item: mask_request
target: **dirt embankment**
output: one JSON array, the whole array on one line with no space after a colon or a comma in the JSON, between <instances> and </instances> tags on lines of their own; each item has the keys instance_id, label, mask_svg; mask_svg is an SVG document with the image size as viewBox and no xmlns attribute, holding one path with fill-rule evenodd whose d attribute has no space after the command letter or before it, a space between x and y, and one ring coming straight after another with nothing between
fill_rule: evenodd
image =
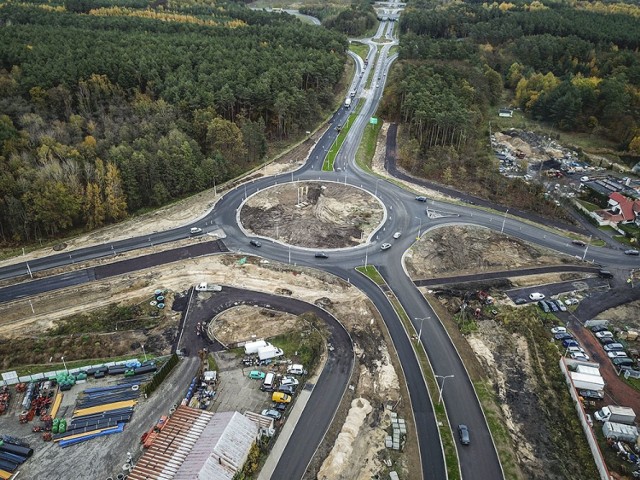
<instances>
[{"instance_id":1,"label":"dirt embankment","mask_svg":"<svg viewBox=\"0 0 640 480\"><path fill-rule=\"evenodd\" d=\"M310 248L343 248L357 245L363 242L383 218L383 208L373 196L365 191L351 186L330 182L295 182L266 189L250 197L242 208L240 215L241 224L252 234L272 238L288 244Z\"/></svg>"},{"instance_id":2,"label":"dirt embankment","mask_svg":"<svg viewBox=\"0 0 640 480\"><path fill-rule=\"evenodd\" d=\"M464 226L449 226L428 231L405 255L406 265L411 277L417 279L432 276L453 276L540 266L566 264L581 264L576 259L525 242L517 238L503 235L485 228Z\"/></svg>"},{"instance_id":3,"label":"dirt embankment","mask_svg":"<svg viewBox=\"0 0 640 480\"><path fill-rule=\"evenodd\" d=\"M536 307L514 308L511 302L505 301L501 292L513 285L514 279L507 279L498 285L495 281L474 284L474 290L454 289L436 291L428 297L439 304L439 315L449 330L466 365L481 364L481 373L476 369L470 370L475 381L489 381L496 396L498 414L510 435L504 446L514 461L511 472L514 478L539 479L592 478L593 465L577 422L576 415L557 364L559 353L555 345L545 341L550 319L542 321ZM413 278L462 275L527 267L573 263L573 259L488 230L474 227L452 226L432 230L413 246L406 259L407 268ZM563 274L538 275L518 283L541 284L560 280ZM495 299L495 305L487 306L477 299L475 289L488 291ZM460 335L458 329L464 327L465 335ZM572 444L568 452L564 444ZM478 318L473 314L477 307Z\"/></svg>"}]
</instances>

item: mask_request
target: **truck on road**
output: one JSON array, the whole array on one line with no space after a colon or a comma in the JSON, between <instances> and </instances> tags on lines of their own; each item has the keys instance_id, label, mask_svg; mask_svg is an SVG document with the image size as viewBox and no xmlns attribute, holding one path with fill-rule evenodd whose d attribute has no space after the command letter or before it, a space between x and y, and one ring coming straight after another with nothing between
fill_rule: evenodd
<instances>
[{"instance_id":1,"label":"truck on road","mask_svg":"<svg viewBox=\"0 0 640 480\"><path fill-rule=\"evenodd\" d=\"M351 98L348 98L346 99L344 104L345 108L349 108L351 105Z\"/></svg>"},{"instance_id":2,"label":"truck on road","mask_svg":"<svg viewBox=\"0 0 640 480\"><path fill-rule=\"evenodd\" d=\"M636 442L638 438L638 431L637 427L629 425L619 423L609 422L604 422L602 429L604 436L608 439L616 440L620 440L632 443Z\"/></svg>"},{"instance_id":3,"label":"truck on road","mask_svg":"<svg viewBox=\"0 0 640 480\"><path fill-rule=\"evenodd\" d=\"M596 419L602 422L611 422L630 425L634 424L636 418L636 414L632 408L628 407L611 405L607 405L594 413Z\"/></svg>"}]
</instances>

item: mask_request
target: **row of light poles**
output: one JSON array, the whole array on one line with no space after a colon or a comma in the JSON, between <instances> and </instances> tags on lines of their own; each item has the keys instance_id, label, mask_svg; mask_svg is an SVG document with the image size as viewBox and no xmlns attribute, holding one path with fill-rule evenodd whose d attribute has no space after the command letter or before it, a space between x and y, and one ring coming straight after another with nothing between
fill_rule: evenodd
<instances>
[{"instance_id":1,"label":"row of light poles","mask_svg":"<svg viewBox=\"0 0 640 480\"><path fill-rule=\"evenodd\" d=\"M434 375L436 379L440 379L443 381L438 384L439 395L438 404L439 405L441 404L443 395L444 385L447 378L453 378L456 376L452 374L453 375ZM417 341L419 342L421 337L423 325L424 320L431 320L431 316L421 318L416 317L415 316L413 320L420 321L420 326L418 334Z\"/></svg>"}]
</instances>

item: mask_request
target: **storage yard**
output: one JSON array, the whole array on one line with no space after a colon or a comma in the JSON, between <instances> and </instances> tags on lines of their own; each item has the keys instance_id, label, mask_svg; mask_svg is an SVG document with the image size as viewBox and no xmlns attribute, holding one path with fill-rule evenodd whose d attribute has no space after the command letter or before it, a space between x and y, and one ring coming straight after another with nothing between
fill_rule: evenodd
<instances>
[{"instance_id":1,"label":"storage yard","mask_svg":"<svg viewBox=\"0 0 640 480\"><path fill-rule=\"evenodd\" d=\"M12 395L8 408L0 418L0 435L8 435L28 445L34 453L13 472L20 472L19 478L33 478L98 479L111 477L115 479L127 473L129 454L136 459L142 451L141 437L159 417L167 413L172 406L185 396L189 378L193 377L200 361L196 358L185 358L180 361L169 376L152 395L145 399L140 386L140 377L107 376L96 379L91 377L83 383L77 383L65 391L50 396L45 389L43 398L50 399L44 421L34 415L31 421L19 420L23 409L22 401L25 393L16 392L15 387L7 387ZM43 435L50 436L52 441L44 441ZM52 431L46 431L48 422ZM60 420L55 425L53 418Z\"/></svg>"}]
</instances>

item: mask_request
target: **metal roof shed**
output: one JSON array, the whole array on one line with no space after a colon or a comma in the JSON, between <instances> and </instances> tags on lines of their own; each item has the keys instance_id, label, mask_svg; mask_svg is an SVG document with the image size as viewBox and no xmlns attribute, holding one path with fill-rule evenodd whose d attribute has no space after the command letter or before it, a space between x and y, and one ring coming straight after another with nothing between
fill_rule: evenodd
<instances>
[{"instance_id":1,"label":"metal roof shed","mask_svg":"<svg viewBox=\"0 0 640 480\"><path fill-rule=\"evenodd\" d=\"M180 406L168 421L154 442L137 463L128 476L129 480L170 480L174 479L231 480L247 459L250 449L258 434L258 425L237 412L229 412L213 413L184 406Z\"/></svg>"}]
</instances>

